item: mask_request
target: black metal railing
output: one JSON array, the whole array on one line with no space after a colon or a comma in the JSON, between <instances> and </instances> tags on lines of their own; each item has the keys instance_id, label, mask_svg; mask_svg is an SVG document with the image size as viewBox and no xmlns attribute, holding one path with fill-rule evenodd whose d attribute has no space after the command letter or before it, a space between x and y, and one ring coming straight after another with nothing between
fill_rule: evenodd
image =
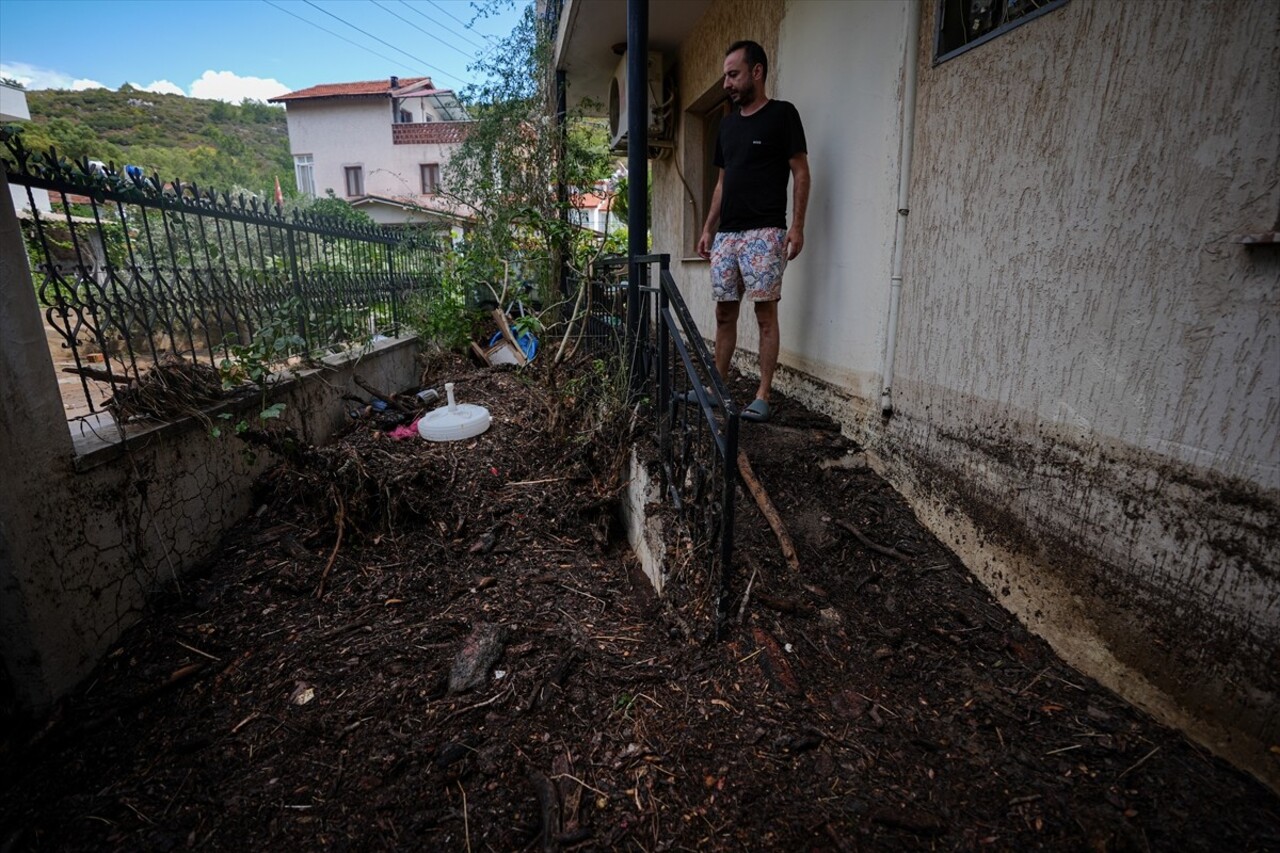
<instances>
[{"instance_id":1,"label":"black metal railing","mask_svg":"<svg viewBox=\"0 0 1280 853\"><path fill-rule=\"evenodd\" d=\"M606 260L596 266L601 269L620 268L639 278L634 287L606 274L596 276L600 300L588 320L588 329L612 330L615 341L626 317L629 294L639 294L640 319L635 339L626 343L635 375L632 387L652 401L662 494L686 526L696 553L704 554L716 632L718 637L725 627L733 563L735 501L740 414L715 366L714 361L670 271L670 255L663 254Z\"/></svg>"},{"instance_id":2,"label":"black metal railing","mask_svg":"<svg viewBox=\"0 0 1280 853\"><path fill-rule=\"evenodd\" d=\"M174 181L167 183L129 167L123 172L86 160L75 162L24 148L20 134L4 132L5 170L11 185L25 188L28 204L20 213L33 280L48 323L78 375L89 414L103 409L105 396L140 380L147 369L169 355L219 368L247 358L279 364L296 355L316 355L374 337L399 334L405 298L438 282L439 248L434 238L303 212L286 217L279 205Z\"/></svg>"}]
</instances>

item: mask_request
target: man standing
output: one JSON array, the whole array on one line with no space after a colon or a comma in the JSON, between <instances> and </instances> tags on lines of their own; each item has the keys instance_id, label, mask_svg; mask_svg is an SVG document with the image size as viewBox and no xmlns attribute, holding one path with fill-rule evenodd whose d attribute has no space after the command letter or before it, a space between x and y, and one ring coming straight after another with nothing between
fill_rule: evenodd
<instances>
[{"instance_id":1,"label":"man standing","mask_svg":"<svg viewBox=\"0 0 1280 853\"><path fill-rule=\"evenodd\" d=\"M754 401L741 412L745 419L764 422L770 418L769 396L779 351L778 304L785 264L801 252L810 181L805 138L799 115L792 103L769 99L764 92L769 63L762 47L754 41L738 41L729 47L724 62L724 87L736 110L722 120L714 161L720 172L697 249L701 256L711 260L711 280L716 309L715 362L721 377L727 377L736 342L740 303L744 297L753 301L759 330L759 362L760 380ZM792 183L792 225L786 229L786 192L789 177Z\"/></svg>"}]
</instances>

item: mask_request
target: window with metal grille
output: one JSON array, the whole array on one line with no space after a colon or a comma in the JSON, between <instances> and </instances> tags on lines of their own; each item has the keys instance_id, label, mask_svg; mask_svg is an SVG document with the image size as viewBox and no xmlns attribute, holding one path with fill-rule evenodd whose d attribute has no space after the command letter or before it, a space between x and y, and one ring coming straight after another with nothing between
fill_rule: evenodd
<instances>
[{"instance_id":1,"label":"window with metal grille","mask_svg":"<svg viewBox=\"0 0 1280 853\"><path fill-rule=\"evenodd\" d=\"M313 156L309 154L294 155L295 169L295 177L298 191L302 195L308 197L315 197L315 191L313 165Z\"/></svg>"},{"instance_id":2,"label":"window with metal grille","mask_svg":"<svg viewBox=\"0 0 1280 853\"><path fill-rule=\"evenodd\" d=\"M363 195L364 191L363 186L362 166L349 166L344 168L346 187L346 195L350 197Z\"/></svg>"},{"instance_id":3,"label":"window with metal grille","mask_svg":"<svg viewBox=\"0 0 1280 853\"><path fill-rule=\"evenodd\" d=\"M935 64L948 60L971 48L1066 4L1070 0L938 0L937 31L935 50Z\"/></svg>"},{"instance_id":4,"label":"window with metal grille","mask_svg":"<svg viewBox=\"0 0 1280 853\"><path fill-rule=\"evenodd\" d=\"M439 165L434 163L420 165L422 192L424 194L433 194L437 192L439 188L440 174Z\"/></svg>"}]
</instances>

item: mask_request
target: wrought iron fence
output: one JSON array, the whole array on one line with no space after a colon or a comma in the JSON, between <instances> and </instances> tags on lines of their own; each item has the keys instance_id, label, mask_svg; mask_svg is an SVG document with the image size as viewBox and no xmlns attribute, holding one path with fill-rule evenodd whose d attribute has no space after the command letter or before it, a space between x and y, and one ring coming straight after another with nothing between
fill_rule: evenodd
<instances>
[{"instance_id":1,"label":"wrought iron fence","mask_svg":"<svg viewBox=\"0 0 1280 853\"><path fill-rule=\"evenodd\" d=\"M315 355L373 337L399 334L405 297L438 284L439 245L429 233L404 232L302 212L285 216L281 205L147 176L130 166L123 172L86 160L78 162L24 148L20 135L4 132L5 168L10 185L26 188L28 206L20 212L34 284L48 324L71 357L90 413L103 409L103 387L113 391L138 381L147 368L169 355L218 367L242 357L251 341L258 348L257 357L282 362L293 356Z\"/></svg>"},{"instance_id":2,"label":"wrought iron fence","mask_svg":"<svg viewBox=\"0 0 1280 853\"><path fill-rule=\"evenodd\" d=\"M666 500L686 526L696 552L704 555L716 633L721 634L726 620L732 570L738 443L740 416L669 269L669 254L615 258L600 266L627 269L628 275L638 277L634 290L608 274L594 285L601 296L588 321L588 328L619 341L630 292L640 295L640 318L635 340L629 342L638 391L652 401L662 493Z\"/></svg>"}]
</instances>

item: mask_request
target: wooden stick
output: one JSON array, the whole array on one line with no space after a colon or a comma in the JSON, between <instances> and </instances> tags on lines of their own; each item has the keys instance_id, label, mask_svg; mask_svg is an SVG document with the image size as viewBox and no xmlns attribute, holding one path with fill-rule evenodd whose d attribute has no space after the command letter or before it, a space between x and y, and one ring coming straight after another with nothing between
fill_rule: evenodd
<instances>
[{"instance_id":1,"label":"wooden stick","mask_svg":"<svg viewBox=\"0 0 1280 853\"><path fill-rule=\"evenodd\" d=\"M62 372L78 375L99 381L120 385L126 385L134 382L132 377L116 375L106 369L87 366L80 367L63 367Z\"/></svg>"},{"instance_id":2,"label":"wooden stick","mask_svg":"<svg viewBox=\"0 0 1280 853\"><path fill-rule=\"evenodd\" d=\"M522 366L528 363L527 357L526 357L510 327L508 318L505 313L501 308L496 308L492 310L492 315L503 337L514 349L518 364Z\"/></svg>"},{"instance_id":3,"label":"wooden stick","mask_svg":"<svg viewBox=\"0 0 1280 853\"><path fill-rule=\"evenodd\" d=\"M745 612L749 602L753 585L758 573L758 566L750 555L751 554L743 553L744 560L752 567L752 573L743 596L737 617L737 623L741 624L744 618Z\"/></svg>"},{"instance_id":4,"label":"wooden stick","mask_svg":"<svg viewBox=\"0 0 1280 853\"><path fill-rule=\"evenodd\" d=\"M779 541L782 554L793 571L800 571L800 565L793 542L770 498L754 472L745 453L740 451L738 455L738 468L741 476Z\"/></svg>"},{"instance_id":5,"label":"wooden stick","mask_svg":"<svg viewBox=\"0 0 1280 853\"><path fill-rule=\"evenodd\" d=\"M870 539L852 524L841 519L836 519L834 523L854 535L863 546L877 553L899 560L907 560L907 556L895 549L879 545Z\"/></svg>"},{"instance_id":6,"label":"wooden stick","mask_svg":"<svg viewBox=\"0 0 1280 853\"><path fill-rule=\"evenodd\" d=\"M333 566L340 549L342 542L345 525L345 505L340 496L338 496L338 507L336 523L338 528L336 541L327 563L323 571L314 596L318 599L323 597L325 582Z\"/></svg>"},{"instance_id":7,"label":"wooden stick","mask_svg":"<svg viewBox=\"0 0 1280 853\"><path fill-rule=\"evenodd\" d=\"M357 375L353 375L353 382L364 390L376 398L381 399L390 407L405 413L410 412L407 408L395 400L392 395L388 395L377 389Z\"/></svg>"}]
</instances>

